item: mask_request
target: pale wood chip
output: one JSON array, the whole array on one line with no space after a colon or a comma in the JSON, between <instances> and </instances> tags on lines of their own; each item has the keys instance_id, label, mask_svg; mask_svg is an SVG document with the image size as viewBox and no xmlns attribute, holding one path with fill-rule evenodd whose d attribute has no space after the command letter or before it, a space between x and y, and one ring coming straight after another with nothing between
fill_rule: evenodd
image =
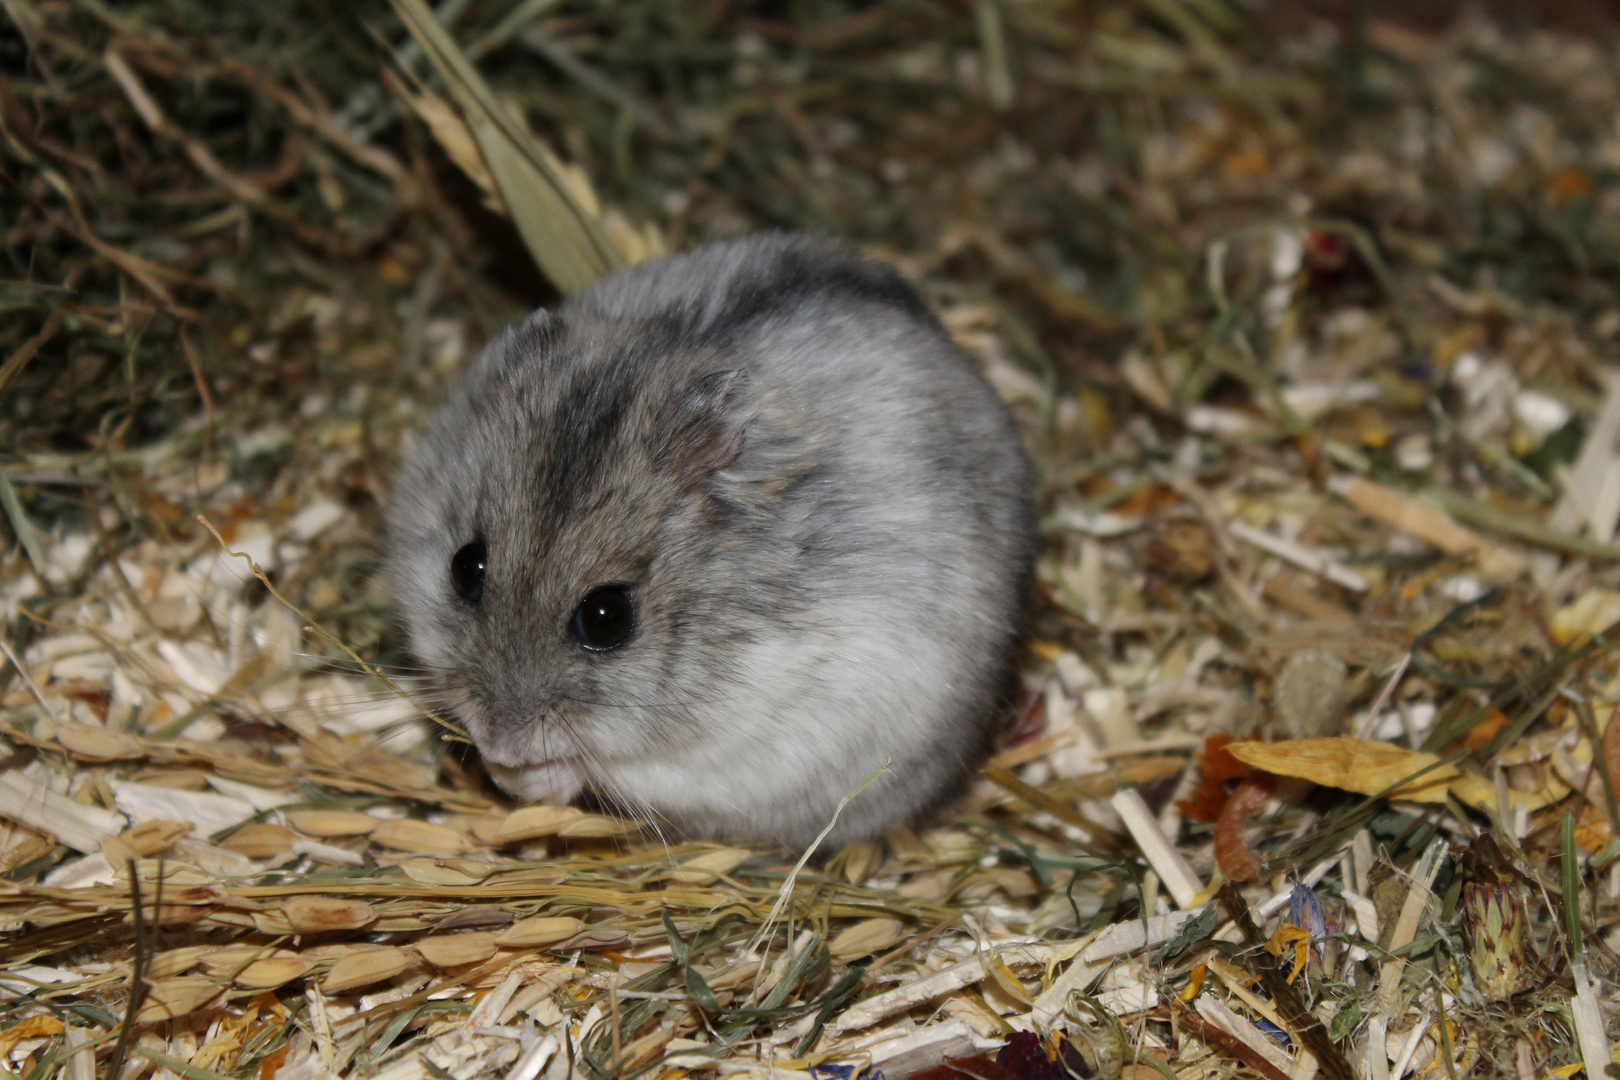
<instances>
[{"instance_id":1,"label":"pale wood chip","mask_svg":"<svg viewBox=\"0 0 1620 1080\"><path fill-rule=\"evenodd\" d=\"M1254 1024L1211 995L1205 995L1196 1000L1195 1007L1200 1016L1227 1034L1241 1042L1284 1074L1291 1072L1294 1063L1292 1059L1278 1047L1276 1041L1264 1033Z\"/></svg>"},{"instance_id":2,"label":"pale wood chip","mask_svg":"<svg viewBox=\"0 0 1620 1080\"><path fill-rule=\"evenodd\" d=\"M1117 791L1112 800L1115 810L1179 908L1188 908L1203 890L1202 883L1185 859L1166 835L1136 789L1130 788Z\"/></svg>"},{"instance_id":3,"label":"pale wood chip","mask_svg":"<svg viewBox=\"0 0 1620 1080\"><path fill-rule=\"evenodd\" d=\"M834 1030L841 1033L855 1031L871 1026L890 1016L985 979L989 973L985 954L980 954L859 1002L844 1012L832 1025ZM996 950L1002 963L1043 964L1052 952L1047 946L1013 945Z\"/></svg>"},{"instance_id":4,"label":"pale wood chip","mask_svg":"<svg viewBox=\"0 0 1620 1080\"><path fill-rule=\"evenodd\" d=\"M19 770L0 771L0 815L37 830L54 836L65 845L86 855L100 853L103 838L120 834L126 826L125 816L74 801L54 791Z\"/></svg>"}]
</instances>

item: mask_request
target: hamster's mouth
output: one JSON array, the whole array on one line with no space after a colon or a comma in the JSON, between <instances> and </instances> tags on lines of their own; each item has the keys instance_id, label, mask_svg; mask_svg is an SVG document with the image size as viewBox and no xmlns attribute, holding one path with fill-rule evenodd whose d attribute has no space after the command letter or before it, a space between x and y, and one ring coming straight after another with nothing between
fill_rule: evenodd
<instances>
[{"instance_id":1,"label":"hamster's mouth","mask_svg":"<svg viewBox=\"0 0 1620 1080\"><path fill-rule=\"evenodd\" d=\"M579 759L561 758L511 764L496 762L485 756L484 761L486 770L500 787L515 797L528 801L541 801L558 804L566 803L582 789L584 778Z\"/></svg>"}]
</instances>

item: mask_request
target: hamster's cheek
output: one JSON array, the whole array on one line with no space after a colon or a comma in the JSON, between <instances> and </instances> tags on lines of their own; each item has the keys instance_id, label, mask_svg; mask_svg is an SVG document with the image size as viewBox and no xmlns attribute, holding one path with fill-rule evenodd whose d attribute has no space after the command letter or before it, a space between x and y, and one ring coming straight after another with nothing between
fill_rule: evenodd
<instances>
[{"instance_id":1,"label":"hamster's cheek","mask_svg":"<svg viewBox=\"0 0 1620 1080\"><path fill-rule=\"evenodd\" d=\"M583 780L575 764L566 760L545 762L537 765L507 766L485 759L485 769L501 788L515 797L526 801L550 803L560 805L569 801L581 790Z\"/></svg>"}]
</instances>

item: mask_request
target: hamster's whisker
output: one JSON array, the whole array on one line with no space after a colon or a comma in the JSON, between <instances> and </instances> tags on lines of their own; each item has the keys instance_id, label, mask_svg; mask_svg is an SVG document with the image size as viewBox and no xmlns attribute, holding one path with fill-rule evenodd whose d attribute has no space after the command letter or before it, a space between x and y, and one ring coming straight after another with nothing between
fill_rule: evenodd
<instances>
[{"instance_id":1,"label":"hamster's whisker","mask_svg":"<svg viewBox=\"0 0 1620 1080\"><path fill-rule=\"evenodd\" d=\"M668 819L644 799L621 791L607 780L599 755L579 738L571 723L564 719L555 726L558 732L585 765L587 778L617 806L626 811L628 816L649 828L669 857L669 842L664 826L669 824Z\"/></svg>"},{"instance_id":2,"label":"hamster's whisker","mask_svg":"<svg viewBox=\"0 0 1620 1080\"><path fill-rule=\"evenodd\" d=\"M317 653L295 650L287 654L293 657L329 668L361 674L369 674L374 670L390 675L414 676L449 670L421 664L385 663L374 661L357 662L351 658L323 653Z\"/></svg>"},{"instance_id":3,"label":"hamster's whisker","mask_svg":"<svg viewBox=\"0 0 1620 1080\"><path fill-rule=\"evenodd\" d=\"M633 709L637 708L656 709L686 709L696 705L719 705L730 699L724 695L706 698L693 698L669 701L651 701L632 699L609 702L580 697L575 695L559 694L560 699L577 704L606 709Z\"/></svg>"}]
</instances>

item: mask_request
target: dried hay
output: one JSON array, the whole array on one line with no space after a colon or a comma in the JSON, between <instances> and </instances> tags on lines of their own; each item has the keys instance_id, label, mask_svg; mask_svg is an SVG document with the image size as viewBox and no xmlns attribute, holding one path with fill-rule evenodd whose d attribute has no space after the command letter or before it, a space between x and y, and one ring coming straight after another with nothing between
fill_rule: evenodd
<instances>
[{"instance_id":1,"label":"dried hay","mask_svg":"<svg viewBox=\"0 0 1620 1080\"><path fill-rule=\"evenodd\" d=\"M1600 1075L1611 1057L1620 863L1620 669L1608 630L1620 620L1619 136L1620 52L1613 37L1502 30L1475 16L1442 28L1242 14L1217 0L806 4L775 14L646 0L442 3L443 30L418 0L354 11L7 0L0 92L6 279L0 282L1 505L11 531L0 633L0 1063L17 1078L741 1076L1215 1076ZM376 512L400 446L480 339L553 293L518 242L566 290L617 264L761 224L821 228L861 242L910 273L1018 412L1041 469L1046 542L1021 726L948 822L795 866L793 852L660 840L630 823L578 808L511 807L391 683L409 673L376 576Z\"/></svg>"}]
</instances>

